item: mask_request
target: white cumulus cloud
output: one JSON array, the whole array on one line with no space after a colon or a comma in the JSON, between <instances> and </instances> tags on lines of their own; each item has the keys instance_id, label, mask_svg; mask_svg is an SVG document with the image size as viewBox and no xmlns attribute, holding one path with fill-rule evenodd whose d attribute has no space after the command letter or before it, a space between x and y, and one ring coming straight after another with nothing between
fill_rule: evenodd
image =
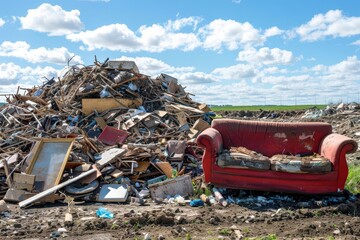
<instances>
[{"instance_id":1,"label":"white cumulus cloud","mask_svg":"<svg viewBox=\"0 0 360 240\"><path fill-rule=\"evenodd\" d=\"M328 71L328 67L324 65L320 64L319 64L309 69L309 70L315 73L316 74L322 74Z\"/></svg>"},{"instance_id":2,"label":"white cumulus cloud","mask_svg":"<svg viewBox=\"0 0 360 240\"><path fill-rule=\"evenodd\" d=\"M177 74L173 75L176 76L179 80L180 82L183 86L187 86L195 84L200 84L202 85L207 83L211 83L219 81L219 79L215 76L212 74L210 74L202 72L186 72L188 73Z\"/></svg>"},{"instance_id":3,"label":"white cumulus cloud","mask_svg":"<svg viewBox=\"0 0 360 240\"><path fill-rule=\"evenodd\" d=\"M189 51L193 50L201 44L195 33L191 33L167 31L166 27L161 26L157 24L153 24L152 26L141 26L139 30L141 35L140 40L143 46L143 50L154 52L160 52L165 50L174 49L180 49L185 51Z\"/></svg>"},{"instance_id":4,"label":"white cumulus cloud","mask_svg":"<svg viewBox=\"0 0 360 240\"><path fill-rule=\"evenodd\" d=\"M258 49L252 48L248 48L244 50L239 52L237 60L246 62L251 63L257 65L264 65L283 64L287 64L291 63L294 59L294 57L291 51L284 50L277 48L273 48L271 49L267 47L262 48Z\"/></svg>"},{"instance_id":5,"label":"white cumulus cloud","mask_svg":"<svg viewBox=\"0 0 360 240\"><path fill-rule=\"evenodd\" d=\"M286 83L287 84L289 83L294 84L297 82L305 82L309 81L311 76L306 74L302 74L304 75L296 75L290 76L286 75L278 76L264 76L261 80L261 82L266 83L277 84L281 85Z\"/></svg>"},{"instance_id":6,"label":"white cumulus cloud","mask_svg":"<svg viewBox=\"0 0 360 240\"><path fill-rule=\"evenodd\" d=\"M139 71L143 74L155 77L159 75L160 73L173 74L180 74L186 72L190 72L194 71L194 67L175 67L168 64L160 60L154 58L146 57L131 57L123 56L115 60L121 60L134 61L137 65L139 69Z\"/></svg>"},{"instance_id":7,"label":"white cumulus cloud","mask_svg":"<svg viewBox=\"0 0 360 240\"><path fill-rule=\"evenodd\" d=\"M66 37L73 42L81 42L87 46L89 50L102 49L116 50L120 50L126 52L136 51L135 50L141 47L141 43L139 42L137 37L133 31L128 28L125 24L113 24L109 25L103 26L94 30L90 30L82 32L75 34L71 34Z\"/></svg>"},{"instance_id":8,"label":"white cumulus cloud","mask_svg":"<svg viewBox=\"0 0 360 240\"><path fill-rule=\"evenodd\" d=\"M111 1L109 0L83 0L81 1L95 2L106 2L106 3Z\"/></svg>"},{"instance_id":9,"label":"white cumulus cloud","mask_svg":"<svg viewBox=\"0 0 360 240\"><path fill-rule=\"evenodd\" d=\"M355 41L351 44L354 45L360 45L360 40L356 40L358 41Z\"/></svg>"},{"instance_id":10,"label":"white cumulus cloud","mask_svg":"<svg viewBox=\"0 0 360 240\"><path fill-rule=\"evenodd\" d=\"M282 34L285 31L283 30L282 30L275 26L265 30L264 36L266 37L270 37Z\"/></svg>"},{"instance_id":11,"label":"white cumulus cloud","mask_svg":"<svg viewBox=\"0 0 360 240\"><path fill-rule=\"evenodd\" d=\"M188 17L186 18L182 18L174 20L168 20L166 27L168 29L177 31L187 26L193 27L194 31L196 29L198 25L202 20L202 18L198 17Z\"/></svg>"},{"instance_id":12,"label":"white cumulus cloud","mask_svg":"<svg viewBox=\"0 0 360 240\"><path fill-rule=\"evenodd\" d=\"M233 80L241 80L245 78L252 78L256 76L258 72L258 69L252 65L248 64L239 64L231 66L222 68L217 68L212 71L212 75L213 73L218 79Z\"/></svg>"},{"instance_id":13,"label":"white cumulus cloud","mask_svg":"<svg viewBox=\"0 0 360 240\"><path fill-rule=\"evenodd\" d=\"M142 25L137 30L131 29L125 24L121 23L116 23L102 26L92 30L88 30L76 33L69 34L65 37L73 42L79 42L83 44L80 49L86 49L92 51L98 49L127 52L138 52L142 51L153 52L162 52L168 50L192 51L197 48L201 47L208 50L220 51L224 48L231 50L261 45L265 42L266 38L282 34L284 32L276 26L268 29L262 33L248 22L243 23L232 20L217 19L201 27L198 25L204 20L199 17L191 16L193 17L181 18L174 20L169 20L163 24Z\"/></svg>"},{"instance_id":14,"label":"white cumulus cloud","mask_svg":"<svg viewBox=\"0 0 360 240\"><path fill-rule=\"evenodd\" d=\"M0 66L0 85L10 84L11 82L16 81L17 81L16 78L20 69L21 69L20 66L17 65L13 63L1 63Z\"/></svg>"},{"instance_id":15,"label":"white cumulus cloud","mask_svg":"<svg viewBox=\"0 0 360 240\"><path fill-rule=\"evenodd\" d=\"M48 35L53 36L57 36L64 35L79 31L83 28L83 24L79 18L80 14L80 10L73 10L69 11L63 10L61 6L56 5L54 6L48 3L42 3L38 8L34 9L29 9L26 16L19 18L23 29L28 29L40 32L48 33Z\"/></svg>"},{"instance_id":16,"label":"white cumulus cloud","mask_svg":"<svg viewBox=\"0 0 360 240\"><path fill-rule=\"evenodd\" d=\"M356 56L350 56L345 60L337 64L333 65L329 67L329 72L331 73L335 73L354 74L360 74L360 62L357 58ZM360 77L358 77L359 78L360 80Z\"/></svg>"},{"instance_id":17,"label":"white cumulus cloud","mask_svg":"<svg viewBox=\"0 0 360 240\"><path fill-rule=\"evenodd\" d=\"M2 27L5 23L5 19L4 21L1 17L0 20L0 27Z\"/></svg>"},{"instance_id":18,"label":"white cumulus cloud","mask_svg":"<svg viewBox=\"0 0 360 240\"><path fill-rule=\"evenodd\" d=\"M360 17L350 17L344 16L340 10L331 10L324 14L317 14L308 22L295 29L295 32L300 36L301 40L306 41L316 41L322 39L326 37L346 37L360 34Z\"/></svg>"},{"instance_id":19,"label":"white cumulus cloud","mask_svg":"<svg viewBox=\"0 0 360 240\"><path fill-rule=\"evenodd\" d=\"M199 72L195 72L195 67L176 67L154 58L146 57L129 57L123 56L115 60L134 61L138 67L140 72L149 76L156 77L160 75L161 73L165 73L178 79L180 83L184 86L188 86L190 84L199 84L210 83L215 82L219 80L216 76L210 73Z\"/></svg>"},{"instance_id":20,"label":"white cumulus cloud","mask_svg":"<svg viewBox=\"0 0 360 240\"><path fill-rule=\"evenodd\" d=\"M203 42L203 47L207 49L216 50L221 50L222 47L225 47L230 50L235 50L242 46L258 45L264 43L265 39L256 28L255 28L248 22L242 23L232 20L216 19L209 24L199 30L200 33L204 39Z\"/></svg>"},{"instance_id":21,"label":"white cumulus cloud","mask_svg":"<svg viewBox=\"0 0 360 240\"><path fill-rule=\"evenodd\" d=\"M115 60L121 60L134 61L137 65L141 73L154 77L160 76L160 73L165 73L170 75L178 79L180 84L182 84L185 88L189 85L209 83L215 82L219 80L216 76L210 73L196 72L194 67L188 66L190 67L178 67L172 66L160 60L154 58L146 57L129 57L123 56Z\"/></svg>"},{"instance_id":22,"label":"white cumulus cloud","mask_svg":"<svg viewBox=\"0 0 360 240\"><path fill-rule=\"evenodd\" d=\"M70 64L81 64L82 62L81 57L77 56L73 53L69 52L65 47L49 49L42 47L34 49L31 49L30 45L26 42L22 41L12 42L8 41L4 41L0 46L0 56L7 57L13 57L20 58L32 63L53 63L61 65L66 65L69 59L72 58Z\"/></svg>"},{"instance_id":23,"label":"white cumulus cloud","mask_svg":"<svg viewBox=\"0 0 360 240\"><path fill-rule=\"evenodd\" d=\"M0 85L7 85L18 84L31 86L43 83L42 79L43 77L50 78L58 76L59 71L53 68L48 66L44 67L33 67L35 68L27 67L22 67L14 63L11 62L7 63L0 63Z\"/></svg>"},{"instance_id":24,"label":"white cumulus cloud","mask_svg":"<svg viewBox=\"0 0 360 240\"><path fill-rule=\"evenodd\" d=\"M66 37L73 42L81 42L86 46L88 50L103 49L113 50L114 51L119 50L125 52L136 52L140 51L159 52L171 49L180 49L184 51L190 51L201 45L200 42L195 33L189 32L177 32L181 29L188 26L195 28L200 20L198 17L190 17L174 20L176 21L168 21L165 25L153 24L150 26L143 25L135 32L126 25L117 23L103 26L93 30L84 31L79 33L70 34Z\"/></svg>"}]
</instances>

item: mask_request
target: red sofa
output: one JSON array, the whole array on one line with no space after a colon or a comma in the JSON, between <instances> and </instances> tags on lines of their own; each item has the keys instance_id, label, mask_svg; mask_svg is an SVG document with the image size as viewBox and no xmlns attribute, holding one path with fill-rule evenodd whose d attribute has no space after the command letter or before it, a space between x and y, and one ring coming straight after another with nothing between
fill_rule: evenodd
<instances>
[{"instance_id":1,"label":"red sofa","mask_svg":"<svg viewBox=\"0 0 360 240\"><path fill-rule=\"evenodd\" d=\"M290 192L312 194L320 194L341 192L344 188L345 183L348 175L348 168L345 154L355 152L357 148L357 143L353 140L340 134L332 133L332 128L330 124L317 122L275 122L253 121L229 119L216 119L212 122L211 127L202 132L196 139L197 144L204 149L203 164L205 182L218 186L229 188L284 192ZM276 154L285 154L292 155L317 153L330 160L332 164L332 168L331 172L320 174L316 173L293 173L268 170L265 171L227 167L221 167L217 165L217 157L223 150L232 147L240 147L240 146L260 153L265 156L270 157Z\"/></svg>"}]
</instances>

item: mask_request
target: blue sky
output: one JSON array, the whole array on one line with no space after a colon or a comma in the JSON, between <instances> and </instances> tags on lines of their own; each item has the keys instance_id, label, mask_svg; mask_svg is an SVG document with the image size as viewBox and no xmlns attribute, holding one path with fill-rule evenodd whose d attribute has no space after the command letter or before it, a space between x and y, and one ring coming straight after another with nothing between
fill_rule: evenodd
<instances>
[{"instance_id":1,"label":"blue sky","mask_svg":"<svg viewBox=\"0 0 360 240\"><path fill-rule=\"evenodd\" d=\"M58 77L65 72L68 59L73 57L71 64L93 65L95 54L100 62L106 59L134 60L142 73L155 77L162 73L176 77L196 101L211 104L253 105L274 104L311 104L359 101L360 95L360 1L354 0L300 0L287 1L283 0L219 0L175 1L115 0L25 1L14 0L3 2L0 11L0 94L16 92L18 86L26 88L42 84L45 78Z\"/></svg>"}]
</instances>

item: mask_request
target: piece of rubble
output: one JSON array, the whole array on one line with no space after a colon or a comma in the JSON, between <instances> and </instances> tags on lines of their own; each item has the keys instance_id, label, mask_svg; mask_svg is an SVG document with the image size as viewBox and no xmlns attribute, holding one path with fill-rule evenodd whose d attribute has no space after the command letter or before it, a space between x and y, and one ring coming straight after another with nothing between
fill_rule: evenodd
<instances>
[{"instance_id":1,"label":"piece of rubble","mask_svg":"<svg viewBox=\"0 0 360 240\"><path fill-rule=\"evenodd\" d=\"M124 184L106 184L102 186L98 197L97 200L99 202L126 202L129 194L129 187L127 184L123 183Z\"/></svg>"},{"instance_id":2,"label":"piece of rubble","mask_svg":"<svg viewBox=\"0 0 360 240\"><path fill-rule=\"evenodd\" d=\"M4 200L0 200L0 212L8 211L9 209L5 201Z\"/></svg>"},{"instance_id":3,"label":"piece of rubble","mask_svg":"<svg viewBox=\"0 0 360 240\"><path fill-rule=\"evenodd\" d=\"M183 196L183 197L190 196L193 194L193 188L191 180L191 177L188 175L184 175L182 176L170 179L149 185L150 194L152 199L166 198L168 195L173 196L178 195L176 194Z\"/></svg>"}]
</instances>

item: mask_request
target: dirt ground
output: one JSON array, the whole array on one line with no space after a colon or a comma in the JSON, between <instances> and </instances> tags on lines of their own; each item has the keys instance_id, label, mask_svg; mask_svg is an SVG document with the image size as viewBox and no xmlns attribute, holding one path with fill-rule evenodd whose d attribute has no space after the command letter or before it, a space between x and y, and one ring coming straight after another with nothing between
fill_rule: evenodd
<instances>
[{"instance_id":1,"label":"dirt ground","mask_svg":"<svg viewBox=\"0 0 360 240\"><path fill-rule=\"evenodd\" d=\"M261 239L360 239L360 196L351 194L346 191L342 194L330 196L307 196L277 193L258 192L237 190L230 192L235 202L226 207L214 206L193 207L168 204L157 204L149 201L143 206L124 204L77 203L71 210L74 220L72 224L65 224L64 219L65 214L68 210L67 204L59 203L21 209L16 205L9 204L10 211L0 213L0 239L47 239L51 238L64 239L244 239L248 238ZM337 114L316 119L299 119L297 113L286 117L271 119L278 121L291 121L295 120L308 121L323 121L331 123L335 132L360 140L360 116L355 112L351 114ZM101 207L105 207L114 214L114 218L110 219L98 218L95 211ZM360 151L347 156L349 162L360 162ZM236 116L228 117L241 118Z\"/></svg>"},{"instance_id":2,"label":"dirt ground","mask_svg":"<svg viewBox=\"0 0 360 240\"><path fill-rule=\"evenodd\" d=\"M67 206L49 206L20 210L14 205L9 215L1 217L1 239L40 239L51 238L84 239L218 239L236 239L237 235L245 238L258 237L268 237L268 239L360 239L360 198L352 199L344 197L331 197L340 201L326 207L322 198L309 198L300 200L300 196L295 196L294 201L278 203L270 206L255 207L251 204L242 206L232 205L228 207L208 206L193 208L186 206L172 206L167 204L159 205L150 204L146 206L137 206L113 204L103 205L114 214L114 219L101 219L97 217L95 212L101 206L97 205L79 205L74 208L74 226L67 226L64 222L64 216L67 210ZM274 235L278 238L270 238Z\"/></svg>"}]
</instances>

